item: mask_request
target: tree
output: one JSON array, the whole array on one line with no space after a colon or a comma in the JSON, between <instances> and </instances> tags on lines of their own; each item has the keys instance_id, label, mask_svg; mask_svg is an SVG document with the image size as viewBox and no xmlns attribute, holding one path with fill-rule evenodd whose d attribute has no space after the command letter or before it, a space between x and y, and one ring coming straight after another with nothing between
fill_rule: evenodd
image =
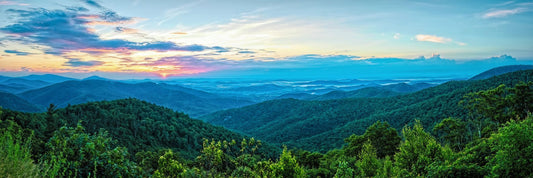
<instances>
[{"instance_id":1,"label":"tree","mask_svg":"<svg viewBox=\"0 0 533 178\"><path fill-rule=\"evenodd\" d=\"M43 174L46 174L45 170L40 169L39 165L35 164L31 158L31 137L25 140L23 139L22 134L20 129L15 129L16 123L10 121L10 126L5 129L0 129L0 174L4 177L39 177ZM1 109L0 112L1 115Z\"/></svg>"},{"instance_id":2,"label":"tree","mask_svg":"<svg viewBox=\"0 0 533 178\"><path fill-rule=\"evenodd\" d=\"M111 147L113 140L109 138L106 132L102 130L96 135L90 135L85 133L83 128L79 122L76 128L64 127L60 128L49 141L46 145L47 150L46 154L42 158L44 162L51 166L52 176L83 177L127 176L135 176L140 174L138 167L132 162L127 159L128 153L126 149L121 147Z\"/></svg>"},{"instance_id":3,"label":"tree","mask_svg":"<svg viewBox=\"0 0 533 178\"><path fill-rule=\"evenodd\" d=\"M456 151L459 151L463 149L467 142L467 134L466 123L456 118L446 118L434 126L433 131L435 133L440 136L444 139L442 142L448 144L449 144L450 147Z\"/></svg>"},{"instance_id":4,"label":"tree","mask_svg":"<svg viewBox=\"0 0 533 178\"><path fill-rule=\"evenodd\" d=\"M348 162L344 161L340 161L338 165L338 167L335 175L333 176L336 178L342 178L353 177L355 175L355 171L348 165Z\"/></svg>"},{"instance_id":5,"label":"tree","mask_svg":"<svg viewBox=\"0 0 533 178\"><path fill-rule=\"evenodd\" d=\"M466 108L478 119L489 118L497 123L502 124L512 119L524 119L533 109L533 82L523 83L525 82L520 82L512 88L507 87L503 84L493 89L485 90L466 94L460 103Z\"/></svg>"},{"instance_id":6,"label":"tree","mask_svg":"<svg viewBox=\"0 0 533 178\"><path fill-rule=\"evenodd\" d=\"M271 165L270 167L274 175L281 177L290 178L297 177L301 177L305 176L305 174L304 169L299 166L294 156L292 156L291 152L286 150L288 149L285 147L279 159L279 161Z\"/></svg>"},{"instance_id":7,"label":"tree","mask_svg":"<svg viewBox=\"0 0 533 178\"><path fill-rule=\"evenodd\" d=\"M362 136L356 135L354 134L344 140L349 143L343 147L345 154L352 157L357 156L362 149L365 142L369 140L374 148L376 148L376 154L379 158L383 158L386 156L392 156L397 150L401 140L396 129L392 128L387 122L376 121L373 125L369 126L365 132Z\"/></svg>"},{"instance_id":8,"label":"tree","mask_svg":"<svg viewBox=\"0 0 533 178\"><path fill-rule=\"evenodd\" d=\"M492 175L496 177L529 177L533 176L532 169L533 171L533 117L529 116L524 121L511 121L505 126L499 129L497 134L493 134L489 139L489 143L494 146L490 149L496 153L490 161L488 165Z\"/></svg>"},{"instance_id":9,"label":"tree","mask_svg":"<svg viewBox=\"0 0 533 178\"><path fill-rule=\"evenodd\" d=\"M399 152L395 154L395 164L400 170L399 174L404 175L414 176L421 175L426 175L428 170L426 169L434 162L444 162L450 155L453 152L448 147L448 150L437 143L435 139L429 134L425 132L419 120L415 124L412 128L406 126L402 131L405 140L401 143L399 148Z\"/></svg>"},{"instance_id":10,"label":"tree","mask_svg":"<svg viewBox=\"0 0 533 178\"><path fill-rule=\"evenodd\" d=\"M363 148L360 153L359 156L360 159L356 162L357 167L360 169L363 177L373 177L375 176L377 171L381 165L380 164L379 159L378 161L376 150L368 140L363 146Z\"/></svg>"},{"instance_id":11,"label":"tree","mask_svg":"<svg viewBox=\"0 0 533 178\"><path fill-rule=\"evenodd\" d=\"M159 158L158 163L158 168L154 173L153 177L159 178L162 177L177 177L181 175L185 170L184 166L180 163L174 158L175 156L172 151L173 150L168 150L164 155Z\"/></svg>"},{"instance_id":12,"label":"tree","mask_svg":"<svg viewBox=\"0 0 533 178\"><path fill-rule=\"evenodd\" d=\"M57 129L61 126L62 122L59 120L57 112L57 106L53 105L55 104L50 104L48 108L47 107L46 118L46 128L44 133L46 137L46 138L50 138Z\"/></svg>"},{"instance_id":13,"label":"tree","mask_svg":"<svg viewBox=\"0 0 533 178\"><path fill-rule=\"evenodd\" d=\"M390 157L388 156L387 156L383 159L383 163L380 169L378 169L376 177L386 178L390 177L394 177L395 173L394 170L394 166L392 161Z\"/></svg>"},{"instance_id":14,"label":"tree","mask_svg":"<svg viewBox=\"0 0 533 178\"><path fill-rule=\"evenodd\" d=\"M383 158L387 156L392 156L398 151L398 147L401 141L401 137L398 134L397 130L389 125L388 122L377 121L377 122L370 126L365 132L364 136L369 140L372 145L376 150L376 154L378 158Z\"/></svg>"},{"instance_id":15,"label":"tree","mask_svg":"<svg viewBox=\"0 0 533 178\"><path fill-rule=\"evenodd\" d=\"M213 140L209 141L208 139L204 139L203 144L202 154L201 155L197 157L197 160L203 168L210 172L213 170L218 171L222 171L223 169L223 163L224 153L222 149L222 144L219 140L218 142Z\"/></svg>"}]
</instances>

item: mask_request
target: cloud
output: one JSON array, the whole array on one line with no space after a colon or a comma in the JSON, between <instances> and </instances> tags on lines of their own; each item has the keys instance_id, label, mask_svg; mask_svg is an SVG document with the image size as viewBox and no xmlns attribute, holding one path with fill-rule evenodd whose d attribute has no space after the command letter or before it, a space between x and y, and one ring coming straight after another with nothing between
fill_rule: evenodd
<instances>
[{"instance_id":1,"label":"cloud","mask_svg":"<svg viewBox=\"0 0 533 178\"><path fill-rule=\"evenodd\" d=\"M452 39L441 37L435 36L433 35L419 34L415 36L415 37L417 41L423 41L437 43L447 43L452 41Z\"/></svg>"},{"instance_id":2,"label":"cloud","mask_svg":"<svg viewBox=\"0 0 533 178\"><path fill-rule=\"evenodd\" d=\"M158 22L157 25L159 26L181 15L188 13L191 8L197 5L203 1L193 1L193 2L185 4L181 6L169 9L164 12L165 15L164 15L163 19Z\"/></svg>"},{"instance_id":3,"label":"cloud","mask_svg":"<svg viewBox=\"0 0 533 178\"><path fill-rule=\"evenodd\" d=\"M88 61L81 61L80 59L72 58L63 64L64 66L79 67L89 67L102 65L106 62L100 61L94 61L96 60Z\"/></svg>"},{"instance_id":4,"label":"cloud","mask_svg":"<svg viewBox=\"0 0 533 178\"><path fill-rule=\"evenodd\" d=\"M184 32L174 32L170 34L181 35L185 35L188 33Z\"/></svg>"},{"instance_id":5,"label":"cloud","mask_svg":"<svg viewBox=\"0 0 533 178\"><path fill-rule=\"evenodd\" d=\"M122 27L117 27L114 29L118 32L127 33L138 33L138 30L132 28Z\"/></svg>"},{"instance_id":6,"label":"cloud","mask_svg":"<svg viewBox=\"0 0 533 178\"><path fill-rule=\"evenodd\" d=\"M394 39L399 39L400 37L400 33L395 33L393 36Z\"/></svg>"},{"instance_id":7,"label":"cloud","mask_svg":"<svg viewBox=\"0 0 533 178\"><path fill-rule=\"evenodd\" d=\"M511 9L495 10L485 13L482 17L486 19L491 18L498 18L505 17L507 16L517 14L526 11L526 8L520 7L516 7L518 8Z\"/></svg>"},{"instance_id":8,"label":"cloud","mask_svg":"<svg viewBox=\"0 0 533 178\"><path fill-rule=\"evenodd\" d=\"M84 3L94 7L101 8L102 8L104 7L100 5L100 4L93 0L79 0L83 2L84 2Z\"/></svg>"},{"instance_id":9,"label":"cloud","mask_svg":"<svg viewBox=\"0 0 533 178\"><path fill-rule=\"evenodd\" d=\"M242 51L237 52L239 53L244 54L253 54L257 52L246 50Z\"/></svg>"},{"instance_id":10,"label":"cloud","mask_svg":"<svg viewBox=\"0 0 533 178\"><path fill-rule=\"evenodd\" d=\"M21 66L20 71L26 72L29 72L34 71L29 67L22 67Z\"/></svg>"},{"instance_id":11,"label":"cloud","mask_svg":"<svg viewBox=\"0 0 533 178\"><path fill-rule=\"evenodd\" d=\"M15 54L19 56L25 56L30 54L31 53L25 52L23 52L15 50L4 50L5 53Z\"/></svg>"},{"instance_id":12,"label":"cloud","mask_svg":"<svg viewBox=\"0 0 533 178\"><path fill-rule=\"evenodd\" d=\"M433 35L421 34L419 34L415 36L415 38L417 41L421 41L437 43L445 44L448 43L452 43L452 42L458 45L463 46L467 44L463 42L461 42L455 41L449 38L441 37Z\"/></svg>"},{"instance_id":13,"label":"cloud","mask_svg":"<svg viewBox=\"0 0 533 178\"><path fill-rule=\"evenodd\" d=\"M145 51L145 50L164 51L202 51L211 48L200 45L179 45L175 43L167 41L134 42L121 39L102 39L89 28L86 26L92 22L102 22L111 23L127 21L132 18L122 17L111 11L107 11L102 14L80 14L79 11L71 10L49 10L41 8L34 8L27 10L22 10L10 9L6 12L18 15L17 22L0 28L0 32L11 35L6 38L15 41L19 41L28 44L37 44L49 47L44 53L59 55L67 53L71 51L79 51L94 54L99 54L103 52L119 52L128 53L132 50ZM128 31L130 32L134 30L118 26L117 30ZM93 1L88 2L93 4Z\"/></svg>"},{"instance_id":14,"label":"cloud","mask_svg":"<svg viewBox=\"0 0 533 178\"><path fill-rule=\"evenodd\" d=\"M30 4L24 3L20 3L11 1L3 0L4 1L0 1L0 6L9 5L14 5L23 6L27 6Z\"/></svg>"}]
</instances>

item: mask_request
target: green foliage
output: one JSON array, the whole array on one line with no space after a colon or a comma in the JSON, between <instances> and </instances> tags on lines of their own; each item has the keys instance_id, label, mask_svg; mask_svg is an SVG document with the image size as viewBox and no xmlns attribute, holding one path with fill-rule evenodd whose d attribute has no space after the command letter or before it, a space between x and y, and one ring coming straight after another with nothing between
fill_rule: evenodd
<instances>
[{"instance_id":1,"label":"green foliage","mask_svg":"<svg viewBox=\"0 0 533 178\"><path fill-rule=\"evenodd\" d=\"M443 143L447 144L453 149L456 151L459 151L463 149L469 139L468 139L466 123L456 118L448 118L444 119L436 125L434 126L433 130L436 134L441 136L444 140L440 142Z\"/></svg>"},{"instance_id":2,"label":"green foliage","mask_svg":"<svg viewBox=\"0 0 533 178\"><path fill-rule=\"evenodd\" d=\"M428 170L426 169L434 162L443 162L450 156L446 153L450 153L444 149L431 135L425 132L420 122L416 122L413 127L407 127L402 130L402 133L404 137L404 141L400 144L399 151L395 156L396 165L400 170L399 174L404 175L414 176L419 175L426 175Z\"/></svg>"},{"instance_id":3,"label":"green foliage","mask_svg":"<svg viewBox=\"0 0 533 178\"><path fill-rule=\"evenodd\" d=\"M225 170L223 163L225 157L222 148L222 142L218 141L211 140L211 141L204 139L203 143L203 147L202 154L196 158L203 168L208 171L212 171L213 168L214 170L215 171L221 171Z\"/></svg>"},{"instance_id":4,"label":"green foliage","mask_svg":"<svg viewBox=\"0 0 533 178\"><path fill-rule=\"evenodd\" d=\"M376 149L374 148L370 142L371 141L368 141L364 143L363 148L360 153L359 156L360 159L356 162L357 167L361 170L361 176L366 177L374 177L379 168L381 167L380 162L377 157Z\"/></svg>"},{"instance_id":5,"label":"green foliage","mask_svg":"<svg viewBox=\"0 0 533 178\"><path fill-rule=\"evenodd\" d=\"M392 128L387 122L382 122L378 121L370 126L365 132L362 136L356 135L354 134L348 138L344 139L347 144L343 147L344 153L348 156L353 157L359 154L363 148L363 144L369 140L373 147L376 148L376 153L379 158L383 158L386 156L392 156L397 150L401 140L396 129Z\"/></svg>"},{"instance_id":6,"label":"green foliage","mask_svg":"<svg viewBox=\"0 0 533 178\"><path fill-rule=\"evenodd\" d=\"M468 110L458 105L465 95L472 92L477 92L497 87L501 84L508 86L514 86L521 81L528 81L533 75L533 70L526 70L506 74L483 80L467 81L452 81L413 93L389 98L369 98L343 99L320 101L302 101L293 99L273 100L240 108L221 111L210 114L201 118L207 122L251 135L266 142L283 144L293 147L324 153L332 149L341 147L345 144L342 139L354 134L363 135L367 127L378 121L386 121L394 128L398 130L407 124L412 124L414 118L419 119L424 128L431 128L441 120L450 117L456 118L466 121L474 117L468 115ZM479 137L486 124L482 124L477 131ZM489 137L492 130L488 129L485 133ZM378 150L378 157L383 158L382 154ZM352 153L356 155L357 151Z\"/></svg>"},{"instance_id":7,"label":"green foliage","mask_svg":"<svg viewBox=\"0 0 533 178\"><path fill-rule=\"evenodd\" d=\"M30 150L31 144L31 138L24 140L22 136L21 130L15 128L16 123L10 122L10 126L6 129L0 129L0 174L3 177L41 177L45 172L39 165L35 164L31 158L31 154Z\"/></svg>"},{"instance_id":8,"label":"green foliage","mask_svg":"<svg viewBox=\"0 0 533 178\"><path fill-rule=\"evenodd\" d=\"M511 121L505 126L499 129L498 133L492 135L489 139L489 143L492 145L491 150L496 153L489 163L491 174L495 177L528 177L532 176L533 164L533 118L530 116L522 121Z\"/></svg>"},{"instance_id":9,"label":"green foliage","mask_svg":"<svg viewBox=\"0 0 533 178\"><path fill-rule=\"evenodd\" d=\"M393 162L388 155L387 157L385 157L383 161L382 166L380 169L378 169L376 177L386 178L391 177L392 177L395 175Z\"/></svg>"},{"instance_id":10,"label":"green foliage","mask_svg":"<svg viewBox=\"0 0 533 178\"><path fill-rule=\"evenodd\" d=\"M125 148L111 146L112 140L103 130L96 135L85 134L83 126L79 125L75 128L63 127L58 130L46 145L47 151L42 159L52 167L52 176L83 177L123 176L134 176L140 173L134 162L128 160L128 153Z\"/></svg>"},{"instance_id":11,"label":"green foliage","mask_svg":"<svg viewBox=\"0 0 533 178\"><path fill-rule=\"evenodd\" d=\"M222 128L209 125L201 121L192 119L182 113L178 113L166 108L135 99L126 99L122 100L95 102L72 106L57 111L58 116L70 125L75 125L78 120L84 120L83 125L87 127L87 132L92 133L97 132L101 128L106 129L112 137L117 138L118 144L124 146L134 154L141 150L150 151L156 151L161 149L170 148L182 153L181 155L185 158L192 159L199 155L199 152L202 148L202 142L203 138L216 138L221 140L242 139L241 135L234 133Z\"/></svg>"},{"instance_id":12,"label":"green foliage","mask_svg":"<svg viewBox=\"0 0 533 178\"><path fill-rule=\"evenodd\" d=\"M348 162L344 161L340 161L338 165L338 167L334 177L337 178L353 177L355 175L355 171L350 167L348 166Z\"/></svg>"},{"instance_id":13,"label":"green foliage","mask_svg":"<svg viewBox=\"0 0 533 178\"><path fill-rule=\"evenodd\" d=\"M248 167L239 166L241 167L237 167L232 173L231 176L234 177L243 177L250 178L257 177L256 173L250 168Z\"/></svg>"},{"instance_id":14,"label":"green foliage","mask_svg":"<svg viewBox=\"0 0 533 178\"><path fill-rule=\"evenodd\" d=\"M175 156L173 152L169 149L164 155L159 158L158 163L158 169L154 172L153 177L159 178L164 177L181 177L180 175L186 171L183 165L176 160L175 161Z\"/></svg>"},{"instance_id":15,"label":"green foliage","mask_svg":"<svg viewBox=\"0 0 533 178\"><path fill-rule=\"evenodd\" d=\"M285 147L279 159L279 161L271 165L270 167L274 175L278 177L292 178L295 177L304 177L305 173L304 169L299 166L297 161L290 151L287 151L287 148Z\"/></svg>"},{"instance_id":16,"label":"green foliage","mask_svg":"<svg viewBox=\"0 0 533 178\"><path fill-rule=\"evenodd\" d=\"M464 96L462 102L467 109L478 118L489 118L498 123L502 124L514 118L525 118L529 111L533 110L533 82L523 83L525 82L517 83L514 88L510 88L502 84L493 89L486 90L470 93Z\"/></svg>"}]
</instances>

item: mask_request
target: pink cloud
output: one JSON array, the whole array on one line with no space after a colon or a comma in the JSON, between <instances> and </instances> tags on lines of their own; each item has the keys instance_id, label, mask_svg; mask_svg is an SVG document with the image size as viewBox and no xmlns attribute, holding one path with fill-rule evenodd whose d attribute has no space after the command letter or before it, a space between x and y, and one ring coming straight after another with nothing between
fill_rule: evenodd
<instances>
[{"instance_id":1,"label":"pink cloud","mask_svg":"<svg viewBox=\"0 0 533 178\"><path fill-rule=\"evenodd\" d=\"M3 5L14 5L23 6L27 6L30 5L25 3L21 3L10 1L9 1L3 0L5 1L0 1L0 6Z\"/></svg>"},{"instance_id":2,"label":"pink cloud","mask_svg":"<svg viewBox=\"0 0 533 178\"><path fill-rule=\"evenodd\" d=\"M423 41L437 43L447 43L452 41L452 39L441 37L432 35L420 34L419 34L415 36L415 37L417 41Z\"/></svg>"}]
</instances>

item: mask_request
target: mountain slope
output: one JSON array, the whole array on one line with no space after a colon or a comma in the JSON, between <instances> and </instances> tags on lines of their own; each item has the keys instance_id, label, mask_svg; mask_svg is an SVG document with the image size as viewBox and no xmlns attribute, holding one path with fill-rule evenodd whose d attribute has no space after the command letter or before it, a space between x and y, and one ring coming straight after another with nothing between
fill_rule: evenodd
<instances>
[{"instance_id":1,"label":"mountain slope","mask_svg":"<svg viewBox=\"0 0 533 178\"><path fill-rule=\"evenodd\" d=\"M95 133L103 129L108 132L109 136L117 141L116 145L126 147L131 156L140 151L156 151L170 148L180 153L179 156L187 159L193 159L198 156L202 148L203 139L227 140L228 141L234 140L239 141L246 137L242 135L220 127L211 125L199 120L193 119L183 113L179 113L163 107L136 99L122 99L120 100L93 102L69 106L65 108L55 110L53 115L54 119L48 119L49 113L30 114L6 110L4 108L0 114L0 119L13 118L21 126L28 127L36 132L37 137L43 138L48 128L53 127L51 120L57 120L60 124L56 124L57 129L64 124L70 127L75 127L79 122L84 127L86 133ZM266 144L257 152L267 157L275 157L279 150Z\"/></svg>"},{"instance_id":2,"label":"mountain slope","mask_svg":"<svg viewBox=\"0 0 533 178\"><path fill-rule=\"evenodd\" d=\"M93 101L110 100L128 98L136 98L184 112L193 116L197 116L223 109L232 108L251 104L251 102L244 100L218 97L212 94L183 87L164 84L158 84L149 82L133 84L122 83L114 81L92 80L84 80L82 81L68 81L29 91L20 94L21 97L33 103L43 106L47 106L52 103L60 107L65 107L69 104L78 104Z\"/></svg>"},{"instance_id":3,"label":"mountain slope","mask_svg":"<svg viewBox=\"0 0 533 178\"><path fill-rule=\"evenodd\" d=\"M39 80L32 80L21 78L11 78L0 82L0 85L6 86L8 87L4 87L3 91L8 91L11 89L21 89L13 92L14 93L20 93L26 91L43 87L51 84L51 83Z\"/></svg>"},{"instance_id":4,"label":"mountain slope","mask_svg":"<svg viewBox=\"0 0 533 178\"><path fill-rule=\"evenodd\" d=\"M32 104L22 98L10 93L0 92L0 106L3 108L20 111L29 112L40 112L45 110Z\"/></svg>"},{"instance_id":5,"label":"mountain slope","mask_svg":"<svg viewBox=\"0 0 533 178\"><path fill-rule=\"evenodd\" d=\"M11 79L13 77L1 76L0 74L0 82L7 80L7 79Z\"/></svg>"},{"instance_id":6,"label":"mountain slope","mask_svg":"<svg viewBox=\"0 0 533 178\"><path fill-rule=\"evenodd\" d=\"M504 66L491 69L487 71L481 73L469 79L472 80L477 80L486 79L495 76L511 72L522 70L529 70L533 69L533 65L507 65L509 66Z\"/></svg>"},{"instance_id":7,"label":"mountain slope","mask_svg":"<svg viewBox=\"0 0 533 178\"><path fill-rule=\"evenodd\" d=\"M289 145L311 150L322 151L340 147L343 143L342 139L354 133L362 134L366 128L377 120L386 121L398 130L415 119L420 119L426 128L430 128L437 122L444 118L451 117L465 118L467 112L457 104L463 96L470 92L494 88L501 84L511 86L521 81L525 81L533 75L533 70L527 70L510 73L484 80L472 81L460 81L448 82L441 85L405 95L387 98L368 98L315 101L305 101L290 99L269 101L241 108L217 112L200 118L212 124L223 126L273 143L283 143Z\"/></svg>"}]
</instances>

